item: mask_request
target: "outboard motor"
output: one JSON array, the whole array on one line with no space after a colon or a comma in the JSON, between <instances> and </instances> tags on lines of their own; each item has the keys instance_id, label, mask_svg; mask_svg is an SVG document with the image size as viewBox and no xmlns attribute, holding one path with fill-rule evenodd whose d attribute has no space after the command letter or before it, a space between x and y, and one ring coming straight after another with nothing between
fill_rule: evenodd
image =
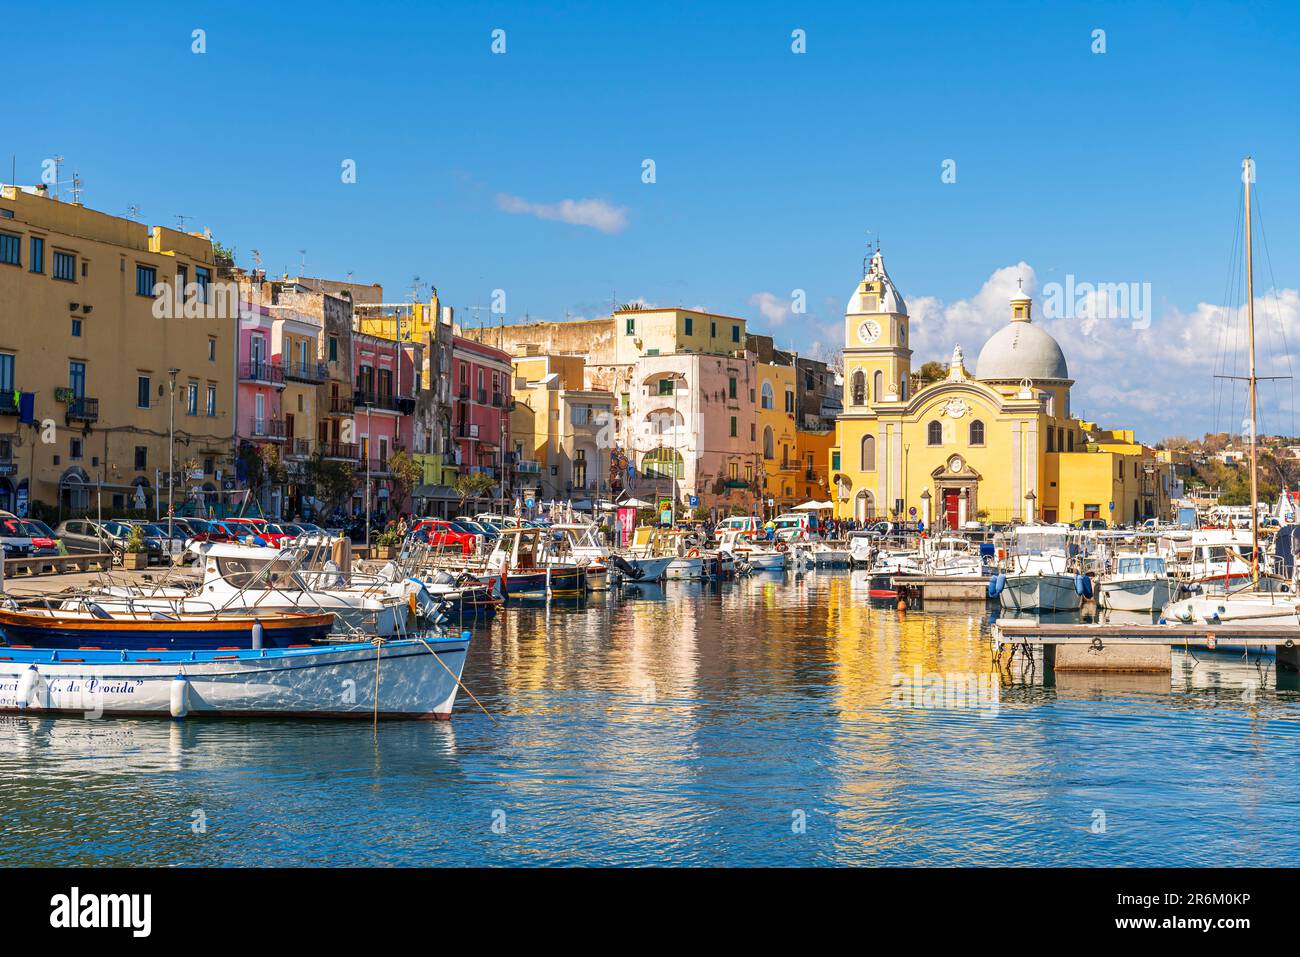
<instances>
[{"instance_id":1,"label":"outboard motor","mask_svg":"<svg viewBox=\"0 0 1300 957\"><path fill-rule=\"evenodd\" d=\"M644 569L633 565L618 555L611 555L609 561L612 566L618 569L623 576L631 580L636 581L644 577Z\"/></svg>"}]
</instances>

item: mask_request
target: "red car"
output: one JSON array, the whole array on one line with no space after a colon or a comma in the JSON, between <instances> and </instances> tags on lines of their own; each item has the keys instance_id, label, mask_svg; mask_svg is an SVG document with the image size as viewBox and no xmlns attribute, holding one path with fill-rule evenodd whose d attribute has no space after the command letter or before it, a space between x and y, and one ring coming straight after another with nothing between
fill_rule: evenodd
<instances>
[{"instance_id":1,"label":"red car","mask_svg":"<svg viewBox=\"0 0 1300 957\"><path fill-rule=\"evenodd\" d=\"M428 519L416 524L412 534L418 537L425 534L430 545L436 548L450 548L459 547L464 555L471 555L476 548L477 536L472 532L457 523L444 520Z\"/></svg>"},{"instance_id":2,"label":"red car","mask_svg":"<svg viewBox=\"0 0 1300 957\"><path fill-rule=\"evenodd\" d=\"M224 518L225 527L235 530L245 526L249 533L259 537L266 541L271 547L280 548L287 541L294 539L294 535L269 524L264 518Z\"/></svg>"}]
</instances>

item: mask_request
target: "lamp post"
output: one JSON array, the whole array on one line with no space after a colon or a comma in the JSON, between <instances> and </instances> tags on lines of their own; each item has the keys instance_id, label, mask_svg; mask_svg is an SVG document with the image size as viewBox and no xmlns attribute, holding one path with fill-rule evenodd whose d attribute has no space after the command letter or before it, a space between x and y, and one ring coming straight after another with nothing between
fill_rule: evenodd
<instances>
[{"instance_id":1,"label":"lamp post","mask_svg":"<svg viewBox=\"0 0 1300 957\"><path fill-rule=\"evenodd\" d=\"M175 426L174 401L177 376L180 370L176 368L170 368L168 372L169 378L169 444L168 503L168 547L170 550L173 534L174 498L174 438Z\"/></svg>"}]
</instances>

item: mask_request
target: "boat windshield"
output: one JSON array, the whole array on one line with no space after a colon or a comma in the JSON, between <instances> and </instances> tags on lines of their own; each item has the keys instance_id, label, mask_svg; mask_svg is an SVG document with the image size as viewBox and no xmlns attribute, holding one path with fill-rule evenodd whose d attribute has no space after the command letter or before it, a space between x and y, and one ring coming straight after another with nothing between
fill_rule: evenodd
<instances>
[{"instance_id":1,"label":"boat windshield","mask_svg":"<svg viewBox=\"0 0 1300 957\"><path fill-rule=\"evenodd\" d=\"M1063 554L1066 549L1066 536L1058 532L1021 532L1016 535L1017 550L1021 555Z\"/></svg>"},{"instance_id":2,"label":"boat windshield","mask_svg":"<svg viewBox=\"0 0 1300 957\"><path fill-rule=\"evenodd\" d=\"M1120 575L1131 574L1139 574L1143 569L1143 562L1141 558L1135 557L1119 558L1118 567L1118 571Z\"/></svg>"},{"instance_id":3,"label":"boat windshield","mask_svg":"<svg viewBox=\"0 0 1300 957\"><path fill-rule=\"evenodd\" d=\"M1143 560L1144 571L1158 575L1166 575L1166 566L1164 558L1156 558L1148 557Z\"/></svg>"},{"instance_id":4,"label":"boat windshield","mask_svg":"<svg viewBox=\"0 0 1300 957\"><path fill-rule=\"evenodd\" d=\"M220 558L218 562L218 571L222 578L234 588L256 590L302 590L304 586L294 573L294 563L280 559L269 562L265 560L241 558ZM263 574L268 564L272 565L271 569Z\"/></svg>"}]
</instances>

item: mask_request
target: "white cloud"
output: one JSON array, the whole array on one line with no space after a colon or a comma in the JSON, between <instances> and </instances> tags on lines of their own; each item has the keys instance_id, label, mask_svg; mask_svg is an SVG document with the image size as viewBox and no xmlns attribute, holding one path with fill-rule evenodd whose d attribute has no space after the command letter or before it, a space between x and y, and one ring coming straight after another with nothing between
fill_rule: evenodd
<instances>
[{"instance_id":1,"label":"white cloud","mask_svg":"<svg viewBox=\"0 0 1300 957\"><path fill-rule=\"evenodd\" d=\"M1077 318L1045 318L1041 297L1035 297L1034 321L1056 338L1064 353L1073 379L1072 408L1075 414L1097 421L1102 427L1135 428L1147 442L1172 434L1196 435L1209 430L1239 431L1244 413L1244 384L1214 379L1216 373L1244 375L1248 364L1243 305L1227 308L1202 302L1187 313L1171 306L1150 317L1150 328L1135 328L1132 320L1096 318L1104 300L1097 292L1087 297L1093 311L1076 310ZM975 373L978 354L986 339L1009 321L1009 300L1023 278L1025 292L1036 295L1039 279L1027 262L995 270L974 296L949 302L923 295L908 298L914 368L928 360L949 361L954 343L961 343L969 372ZM1260 294L1256 297L1257 355L1261 375L1290 375L1294 357L1291 349L1300 342L1300 290L1283 289ZM1292 383L1261 384L1261 432L1290 434L1298 426L1291 407Z\"/></svg>"},{"instance_id":2,"label":"white cloud","mask_svg":"<svg viewBox=\"0 0 1300 957\"><path fill-rule=\"evenodd\" d=\"M540 219L563 222L573 225L587 226L608 234L617 234L628 226L628 207L616 206L599 199L566 199L556 203L536 203L523 198L500 192L496 196L497 207L508 213L531 215Z\"/></svg>"},{"instance_id":3,"label":"white cloud","mask_svg":"<svg viewBox=\"0 0 1300 957\"><path fill-rule=\"evenodd\" d=\"M779 297L769 292L764 291L753 294L749 298L748 303L756 307L767 320L770 327L779 327L791 316L792 302L787 298Z\"/></svg>"}]
</instances>

